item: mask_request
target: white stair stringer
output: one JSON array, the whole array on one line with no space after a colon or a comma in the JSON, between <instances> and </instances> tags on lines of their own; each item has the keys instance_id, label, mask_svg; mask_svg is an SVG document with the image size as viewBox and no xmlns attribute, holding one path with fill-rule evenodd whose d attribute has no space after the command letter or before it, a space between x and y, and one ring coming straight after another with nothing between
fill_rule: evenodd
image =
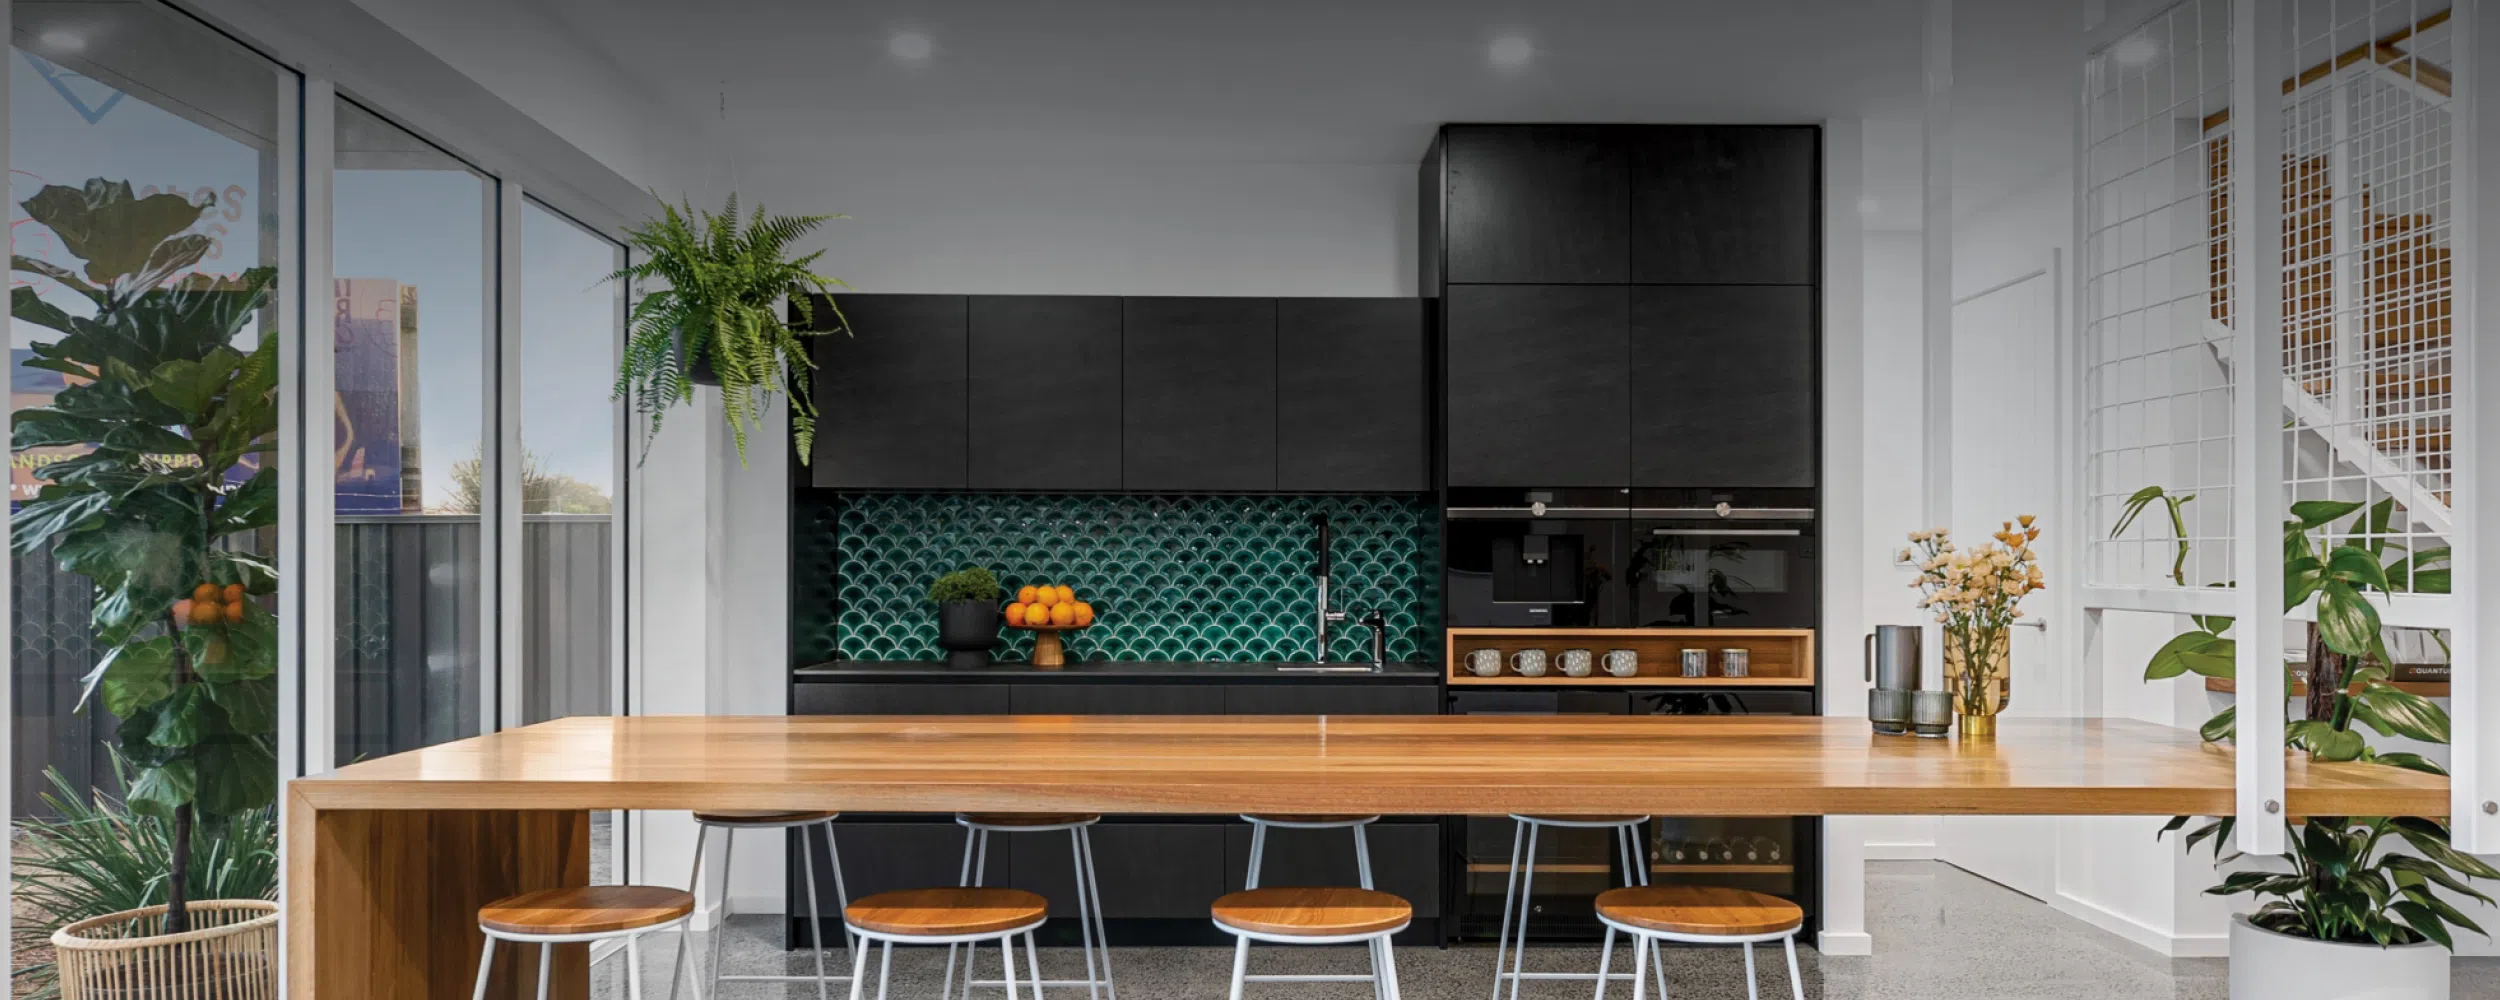
<instances>
[{"instance_id":1,"label":"white stair stringer","mask_svg":"<svg viewBox=\"0 0 2500 1000\"><path fill-rule=\"evenodd\" d=\"M2299 429L2321 437L2331 447L2336 458L2357 467L2365 477L2397 502L2420 529L2443 538L2452 538L2454 521L2451 508L2419 480L2424 472L2409 459L2387 453L2358 426L2336 423L2328 404L2307 391L2296 378L2285 377L2282 390L2286 413ZM2231 369L2231 328L2207 317L2201 321L2206 343L2226 373Z\"/></svg>"}]
</instances>

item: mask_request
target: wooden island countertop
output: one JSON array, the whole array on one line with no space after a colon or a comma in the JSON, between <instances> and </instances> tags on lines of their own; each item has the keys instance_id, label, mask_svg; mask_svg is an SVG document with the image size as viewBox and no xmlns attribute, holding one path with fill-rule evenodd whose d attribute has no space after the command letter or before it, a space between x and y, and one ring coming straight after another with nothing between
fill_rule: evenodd
<instances>
[{"instance_id":1,"label":"wooden island countertop","mask_svg":"<svg viewBox=\"0 0 2500 1000\"><path fill-rule=\"evenodd\" d=\"M1739 816L1919 814L2221 815L2234 809L2234 754L2187 731L2122 720L2003 719L1992 743L1874 735L1861 718L1555 716L877 716L569 718L368 761L289 783L288 958L296 998L469 998L478 955L476 907L511 892L587 884L592 810L815 809L875 812L1079 812L1174 814L1265 812L1501 815L1508 812ZM2446 779L2377 765L2312 764L2296 756L2287 763L2286 813L2445 816L2449 803ZM487 996L522 997L536 985L533 949L513 949ZM584 996L588 961L580 945L556 949L556 996Z\"/></svg>"}]
</instances>

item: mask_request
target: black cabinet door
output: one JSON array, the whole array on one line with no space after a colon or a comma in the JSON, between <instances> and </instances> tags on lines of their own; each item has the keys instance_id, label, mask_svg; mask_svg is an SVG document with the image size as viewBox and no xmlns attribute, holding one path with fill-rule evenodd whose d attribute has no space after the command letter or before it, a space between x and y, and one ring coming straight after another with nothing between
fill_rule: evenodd
<instances>
[{"instance_id":1,"label":"black cabinet door","mask_svg":"<svg viewBox=\"0 0 2500 1000\"><path fill-rule=\"evenodd\" d=\"M857 295L838 299L853 334L830 333L814 339L816 371L813 393L820 416L811 462L816 486L876 489L955 489L966 485L967 425L967 299L962 296L920 295Z\"/></svg>"},{"instance_id":2,"label":"black cabinet door","mask_svg":"<svg viewBox=\"0 0 2500 1000\"><path fill-rule=\"evenodd\" d=\"M1121 307L1116 297L1048 296L975 296L969 305L969 486L977 490L1117 491L1121 484Z\"/></svg>"},{"instance_id":3,"label":"black cabinet door","mask_svg":"<svg viewBox=\"0 0 2500 1000\"><path fill-rule=\"evenodd\" d=\"M1641 283L1802 284L1814 282L1819 271L1819 130L1801 126L1675 126L1627 130L1631 147L1631 281Z\"/></svg>"},{"instance_id":4,"label":"black cabinet door","mask_svg":"<svg viewBox=\"0 0 2500 1000\"><path fill-rule=\"evenodd\" d=\"M1010 714L1012 705L1007 686L991 684L849 683L804 682L792 685L792 715L971 715Z\"/></svg>"},{"instance_id":5,"label":"black cabinet door","mask_svg":"<svg viewBox=\"0 0 2500 1000\"><path fill-rule=\"evenodd\" d=\"M1453 286L1446 294L1447 484L1457 487L1628 487L1631 377L1627 373L1630 289L1622 286Z\"/></svg>"},{"instance_id":6,"label":"black cabinet door","mask_svg":"<svg viewBox=\"0 0 2500 1000\"><path fill-rule=\"evenodd\" d=\"M1214 715L1224 712L1223 688L1214 685L1194 684L1114 684L1092 683L1064 684L1013 684L1010 700L1015 714L1098 715Z\"/></svg>"},{"instance_id":7,"label":"black cabinet door","mask_svg":"<svg viewBox=\"0 0 2500 1000\"><path fill-rule=\"evenodd\" d=\"M1354 683L1330 683L1310 684L1278 683L1229 685L1224 688L1223 713L1233 715L1438 715L1441 697L1437 686Z\"/></svg>"},{"instance_id":8,"label":"black cabinet door","mask_svg":"<svg viewBox=\"0 0 2500 1000\"><path fill-rule=\"evenodd\" d=\"M853 901L880 892L957 885L962 871L966 830L949 821L856 822L844 820L836 822L836 844L844 860L842 887ZM814 859L818 910L827 924L828 938L839 933L841 911L829 857L819 827L787 833L789 899L795 903L791 917L806 918L806 872L797 853L802 843ZM1012 859L993 849L988 860L988 885L1008 884L1014 876ZM739 832L740 846L748 850L770 850L765 839L774 833ZM805 934L805 919L793 919L793 934Z\"/></svg>"},{"instance_id":9,"label":"black cabinet door","mask_svg":"<svg viewBox=\"0 0 2500 1000\"><path fill-rule=\"evenodd\" d=\"M1148 298L1124 298L1123 363L1122 482L1131 491L1265 491L1274 489L1276 428L1275 300L1238 298Z\"/></svg>"},{"instance_id":10,"label":"black cabinet door","mask_svg":"<svg viewBox=\"0 0 2500 1000\"><path fill-rule=\"evenodd\" d=\"M1090 834L1105 918L1207 918L1211 903L1223 893L1225 851L1224 826L1209 824L1153 823L1110 821L1093 826ZM991 881L1038 893L1048 900L1052 916L1075 916L1077 911L1071 836L1064 832L992 836L992 855L1008 854L1012 866L1012 882Z\"/></svg>"},{"instance_id":11,"label":"black cabinet door","mask_svg":"<svg viewBox=\"0 0 2500 1000\"><path fill-rule=\"evenodd\" d=\"M1422 303L1414 299L1303 298L1278 300L1276 326L1276 489L1288 492L1419 492L1430 488L1425 320Z\"/></svg>"},{"instance_id":12,"label":"black cabinet door","mask_svg":"<svg viewBox=\"0 0 2500 1000\"><path fill-rule=\"evenodd\" d=\"M1659 286L1633 289L1632 383L1639 388L1633 423L1633 483L1645 487L1808 487L1816 484L1817 452L1816 292L1809 286Z\"/></svg>"},{"instance_id":13,"label":"black cabinet door","mask_svg":"<svg viewBox=\"0 0 2500 1000\"><path fill-rule=\"evenodd\" d=\"M1450 126L1446 131L1447 214L1444 232L1447 280L1452 283L1623 283L1630 275L1630 183L1627 159L1614 129L1598 126Z\"/></svg>"},{"instance_id":14,"label":"black cabinet door","mask_svg":"<svg viewBox=\"0 0 2500 1000\"><path fill-rule=\"evenodd\" d=\"M1372 824L1364 830L1376 888L1408 900L1419 920L1435 919L1441 911L1441 883L1440 826L1430 822L1402 822L1392 819ZM1268 887L1359 886L1359 868L1351 829L1270 829L1262 856L1260 885ZM1245 887L1253 831L1245 825L1227 827L1225 841L1225 892Z\"/></svg>"}]
</instances>

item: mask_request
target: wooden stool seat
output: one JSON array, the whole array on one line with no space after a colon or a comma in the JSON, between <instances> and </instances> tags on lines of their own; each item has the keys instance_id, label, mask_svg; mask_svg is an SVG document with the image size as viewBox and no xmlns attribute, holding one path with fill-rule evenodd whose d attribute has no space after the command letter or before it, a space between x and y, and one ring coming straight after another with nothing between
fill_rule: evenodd
<instances>
[{"instance_id":1,"label":"wooden stool seat","mask_svg":"<svg viewBox=\"0 0 2500 1000\"><path fill-rule=\"evenodd\" d=\"M1244 818L1253 822L1261 822L1314 825L1327 824L1351 824L1374 821L1379 817L1375 814L1246 814Z\"/></svg>"},{"instance_id":2,"label":"wooden stool seat","mask_svg":"<svg viewBox=\"0 0 2500 1000\"><path fill-rule=\"evenodd\" d=\"M1260 888L1227 894L1214 902L1211 913L1216 924L1229 929L1289 937L1331 937L1385 933L1412 922L1412 905L1402 898L1386 892L1357 888Z\"/></svg>"},{"instance_id":3,"label":"wooden stool seat","mask_svg":"<svg viewBox=\"0 0 2500 1000\"><path fill-rule=\"evenodd\" d=\"M948 937L1005 932L1038 923L1047 915L1047 905L1044 897L1025 890L989 887L957 887L890 891L855 900L845 911L845 918L854 928L882 934L910 937Z\"/></svg>"},{"instance_id":4,"label":"wooden stool seat","mask_svg":"<svg viewBox=\"0 0 2500 1000\"><path fill-rule=\"evenodd\" d=\"M693 817L699 823L718 825L794 825L829 821L838 818L839 811L777 810L716 810L694 812Z\"/></svg>"},{"instance_id":5,"label":"wooden stool seat","mask_svg":"<svg viewBox=\"0 0 2500 1000\"><path fill-rule=\"evenodd\" d=\"M1611 889L1596 898L1596 915L1624 926L1682 935L1740 937L1783 933L1801 927L1804 915L1799 905L1781 898L1734 888L1698 886L1648 886Z\"/></svg>"},{"instance_id":6,"label":"wooden stool seat","mask_svg":"<svg viewBox=\"0 0 2500 1000\"><path fill-rule=\"evenodd\" d=\"M1007 813L960 813L956 815L960 822L982 826L1009 828L1032 827L1051 827L1098 822L1100 814L1077 813L1011 814Z\"/></svg>"},{"instance_id":7,"label":"wooden stool seat","mask_svg":"<svg viewBox=\"0 0 2500 1000\"><path fill-rule=\"evenodd\" d=\"M688 917L696 904L692 894L678 889L652 886L588 886L537 890L500 899L481 908L478 915L480 926L498 932L522 935L562 935L615 933L656 926Z\"/></svg>"},{"instance_id":8,"label":"wooden stool seat","mask_svg":"<svg viewBox=\"0 0 2500 1000\"><path fill-rule=\"evenodd\" d=\"M1594 815L1584 816L1562 815L1531 815L1521 814L1517 818L1536 823L1552 825L1568 825L1590 827L1625 826L1647 821L1650 817L1643 815Z\"/></svg>"}]
</instances>

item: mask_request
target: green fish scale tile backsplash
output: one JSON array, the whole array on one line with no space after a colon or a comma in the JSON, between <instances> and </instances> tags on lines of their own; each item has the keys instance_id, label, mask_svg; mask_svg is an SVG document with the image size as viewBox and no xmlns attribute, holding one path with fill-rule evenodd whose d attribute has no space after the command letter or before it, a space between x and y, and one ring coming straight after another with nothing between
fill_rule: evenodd
<instances>
[{"instance_id":1,"label":"green fish scale tile backsplash","mask_svg":"<svg viewBox=\"0 0 2500 1000\"><path fill-rule=\"evenodd\" d=\"M1247 662L1309 660L1314 631L1313 514L1327 514L1333 530L1333 603L1340 609L1378 608L1388 612L1387 655L1394 661L1422 661L1437 653L1437 521L1425 499L1399 496L1172 496L846 493L801 509L796 525L817 539L796 539L800 611L794 653L802 664L821 660L922 661L941 659L933 608L924 598L931 580L948 571L974 565L990 567L1010 590L1025 584L1066 584L1097 610L1093 627L1065 634L1070 655L1087 660ZM1332 635L1330 660L1368 658L1369 630L1346 625ZM994 655L1001 660L1028 659L1032 634L1010 627ZM829 580L822 533L832 533Z\"/></svg>"}]
</instances>

